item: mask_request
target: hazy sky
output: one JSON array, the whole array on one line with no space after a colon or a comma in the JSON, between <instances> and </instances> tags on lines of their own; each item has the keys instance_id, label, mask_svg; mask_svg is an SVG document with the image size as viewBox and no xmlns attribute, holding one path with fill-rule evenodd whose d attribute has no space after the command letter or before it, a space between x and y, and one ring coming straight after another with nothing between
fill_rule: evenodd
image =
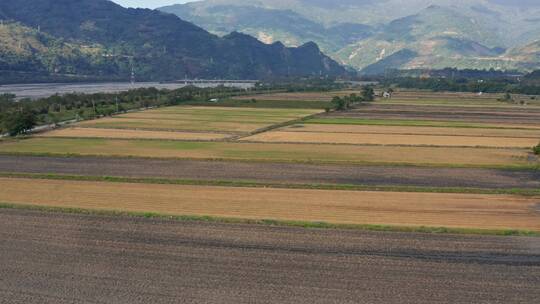
<instances>
[{"instance_id":1,"label":"hazy sky","mask_svg":"<svg viewBox=\"0 0 540 304\"><path fill-rule=\"evenodd\" d=\"M195 0L111 0L114 2L126 7L136 7L151 8L155 8L167 5L176 4L181 3L192 2Z\"/></svg>"}]
</instances>

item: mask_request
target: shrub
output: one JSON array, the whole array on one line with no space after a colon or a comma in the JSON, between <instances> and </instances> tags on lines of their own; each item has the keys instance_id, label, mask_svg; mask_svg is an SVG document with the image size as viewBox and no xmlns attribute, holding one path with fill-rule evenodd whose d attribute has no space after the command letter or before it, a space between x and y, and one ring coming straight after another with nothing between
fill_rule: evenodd
<instances>
[{"instance_id":1,"label":"shrub","mask_svg":"<svg viewBox=\"0 0 540 304\"><path fill-rule=\"evenodd\" d=\"M540 143L535 147L533 149L534 154L539 155L540 155Z\"/></svg>"}]
</instances>

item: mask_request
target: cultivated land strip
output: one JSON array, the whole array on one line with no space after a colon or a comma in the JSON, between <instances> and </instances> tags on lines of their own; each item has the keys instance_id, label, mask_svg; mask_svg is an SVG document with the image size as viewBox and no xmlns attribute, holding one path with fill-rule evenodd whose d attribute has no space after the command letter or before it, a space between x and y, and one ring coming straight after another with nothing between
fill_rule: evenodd
<instances>
[{"instance_id":1,"label":"cultivated land strip","mask_svg":"<svg viewBox=\"0 0 540 304\"><path fill-rule=\"evenodd\" d=\"M243 138L242 141L277 143L307 143L330 144L372 145L418 146L449 147L486 147L509 148L529 148L534 146L540 141L540 137L534 138L489 137L485 136L478 137L470 136L426 135L377 134L325 133L301 132L273 131L259 134Z\"/></svg>"},{"instance_id":2,"label":"cultivated land strip","mask_svg":"<svg viewBox=\"0 0 540 304\"><path fill-rule=\"evenodd\" d=\"M540 296L536 281L540 273L540 242L535 238L412 234L330 230L318 230L250 225L202 223L139 218L73 215L2 209L0 213L0 236L2 240L0 254L0 302L11 303L130 303L278 303L397 303L534 303Z\"/></svg>"},{"instance_id":3,"label":"cultivated land strip","mask_svg":"<svg viewBox=\"0 0 540 304\"><path fill-rule=\"evenodd\" d=\"M7 154L18 154L48 156L68 156L72 155L87 156L100 156L164 158L218 160L232 160L270 162L329 163L384 165L403 165L453 167L476 167L532 169L538 167L538 159L534 157L529 149L469 148L442 147L378 146L355 146L308 144L243 143L239 142L190 142L133 140L92 139L51 138L33 138L24 140L6 141L0 145L0 153Z\"/></svg>"},{"instance_id":4,"label":"cultivated land strip","mask_svg":"<svg viewBox=\"0 0 540 304\"><path fill-rule=\"evenodd\" d=\"M187 160L87 157L83 158L69 157L44 157L0 155L0 172L9 173L52 174L91 176L114 176L118 177L196 180L248 181L261 183L354 185L375 187L380 186L443 188L449 187L460 188L508 189L540 189L540 170L504 170L492 169L399 167L305 164L205 161Z\"/></svg>"},{"instance_id":5,"label":"cultivated land strip","mask_svg":"<svg viewBox=\"0 0 540 304\"><path fill-rule=\"evenodd\" d=\"M77 138L102 138L125 139L142 139L165 140L183 140L187 141L191 140L206 141L223 140L232 137L232 134L207 133L199 132L176 132L158 131L119 129L89 128L71 127L69 128L63 128L40 134L37 136L42 137Z\"/></svg>"},{"instance_id":6,"label":"cultivated land strip","mask_svg":"<svg viewBox=\"0 0 540 304\"><path fill-rule=\"evenodd\" d=\"M0 178L0 202L43 207L76 208L95 210L110 210L126 212L148 212L169 215L207 216L244 219L313 222L323 222L348 225L381 225L409 227L444 227L464 229L513 230L540 232L540 214L538 210L539 198L508 195L379 192L293 189L236 188L213 186L196 186L157 184L116 183L81 181Z\"/></svg>"}]
</instances>

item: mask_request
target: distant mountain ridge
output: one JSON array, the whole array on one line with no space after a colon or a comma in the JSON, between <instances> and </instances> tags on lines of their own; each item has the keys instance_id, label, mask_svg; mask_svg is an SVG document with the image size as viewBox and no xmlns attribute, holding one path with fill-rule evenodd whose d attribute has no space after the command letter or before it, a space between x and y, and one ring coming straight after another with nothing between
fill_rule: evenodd
<instances>
[{"instance_id":1,"label":"distant mountain ridge","mask_svg":"<svg viewBox=\"0 0 540 304\"><path fill-rule=\"evenodd\" d=\"M217 35L234 30L252 35L267 43L279 40L290 46L296 46L308 41L314 41L320 45L323 51L343 64L351 66L359 70L378 71L390 67L404 69L432 69L450 67L488 69L516 69L526 71L540 67L536 53L519 53L528 45L540 40L540 1L486 0L319 0L204 0L181 5L168 6L159 9L180 16L199 25Z\"/></svg>"},{"instance_id":2,"label":"distant mountain ridge","mask_svg":"<svg viewBox=\"0 0 540 304\"><path fill-rule=\"evenodd\" d=\"M208 78L255 79L272 77L322 75L344 75L347 71L333 60L323 54L313 42L298 48L287 47L282 44L267 45L252 37L236 32L223 37L219 37L173 15L146 9L126 9L107 0L1 0L0 5L0 17L3 21L0 27L0 66L5 70L29 73L36 72L113 77L128 79L133 68L138 78L146 80L165 80L189 78Z\"/></svg>"}]
</instances>

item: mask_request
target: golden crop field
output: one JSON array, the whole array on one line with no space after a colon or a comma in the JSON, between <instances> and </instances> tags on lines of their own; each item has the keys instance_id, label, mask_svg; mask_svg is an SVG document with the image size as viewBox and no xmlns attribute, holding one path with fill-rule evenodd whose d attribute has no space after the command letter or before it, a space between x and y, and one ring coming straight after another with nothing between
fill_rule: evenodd
<instances>
[{"instance_id":1,"label":"golden crop field","mask_svg":"<svg viewBox=\"0 0 540 304\"><path fill-rule=\"evenodd\" d=\"M502 195L378 192L252 188L229 188L225 187L142 184L72 181L15 179L0 178L0 201L4 202L45 206L137 212L154 212L173 215L202 215L222 217L307 221L319 221L343 224L377 224L407 226L453 227L487 229L518 229L540 231L540 215L536 210L538 198Z\"/></svg>"},{"instance_id":2,"label":"golden crop field","mask_svg":"<svg viewBox=\"0 0 540 304\"><path fill-rule=\"evenodd\" d=\"M540 138L526 138L461 136L429 135L411 135L389 134L369 134L347 133L327 133L305 132L271 131L243 138L242 141L266 142L271 143L319 143L326 144L330 143L339 144L376 145L393 145L416 146L432 146L473 147L525 148L530 148L536 145L540 140Z\"/></svg>"},{"instance_id":3,"label":"golden crop field","mask_svg":"<svg viewBox=\"0 0 540 304\"><path fill-rule=\"evenodd\" d=\"M466 136L489 137L534 138L540 139L540 128L536 129L526 129L480 128L462 128L440 127L393 126L377 125L357 125L335 124L311 124L296 124L280 129L289 132L304 132L327 133L343 133L366 134L386 134L409 135L429 135Z\"/></svg>"},{"instance_id":4,"label":"golden crop field","mask_svg":"<svg viewBox=\"0 0 540 304\"><path fill-rule=\"evenodd\" d=\"M81 138L101 138L124 139L152 139L175 140L204 140L206 141L221 140L231 137L231 135L215 133L189 132L177 132L157 131L120 129L90 128L70 127L55 130L37 135L40 137Z\"/></svg>"},{"instance_id":5,"label":"golden crop field","mask_svg":"<svg viewBox=\"0 0 540 304\"><path fill-rule=\"evenodd\" d=\"M112 118L104 118L96 120L83 122L77 125L81 127L101 128L112 129L124 129L147 130L176 131L191 131L235 133L245 133L265 127L268 124L259 123L225 122L215 122L184 120L172 120L150 119L135 119L114 117Z\"/></svg>"},{"instance_id":6,"label":"golden crop field","mask_svg":"<svg viewBox=\"0 0 540 304\"><path fill-rule=\"evenodd\" d=\"M442 147L370 146L303 144L244 143L238 142L198 142L92 139L54 138L32 138L18 141L7 141L0 144L0 153L19 153L58 155L87 155L137 157L166 158L216 159L235 160L302 162L326 163L369 164L401 164L414 165L510 167L534 167L539 165L538 161L530 160L530 149L470 148Z\"/></svg>"},{"instance_id":7,"label":"golden crop field","mask_svg":"<svg viewBox=\"0 0 540 304\"><path fill-rule=\"evenodd\" d=\"M193 131L231 133L247 133L276 124L294 120L318 113L321 110L299 109L271 109L251 108L201 107L176 106L176 107L159 108L142 112L129 113L112 117L82 122L77 125L83 127L115 129L136 129L155 130L178 131Z\"/></svg>"}]
</instances>

